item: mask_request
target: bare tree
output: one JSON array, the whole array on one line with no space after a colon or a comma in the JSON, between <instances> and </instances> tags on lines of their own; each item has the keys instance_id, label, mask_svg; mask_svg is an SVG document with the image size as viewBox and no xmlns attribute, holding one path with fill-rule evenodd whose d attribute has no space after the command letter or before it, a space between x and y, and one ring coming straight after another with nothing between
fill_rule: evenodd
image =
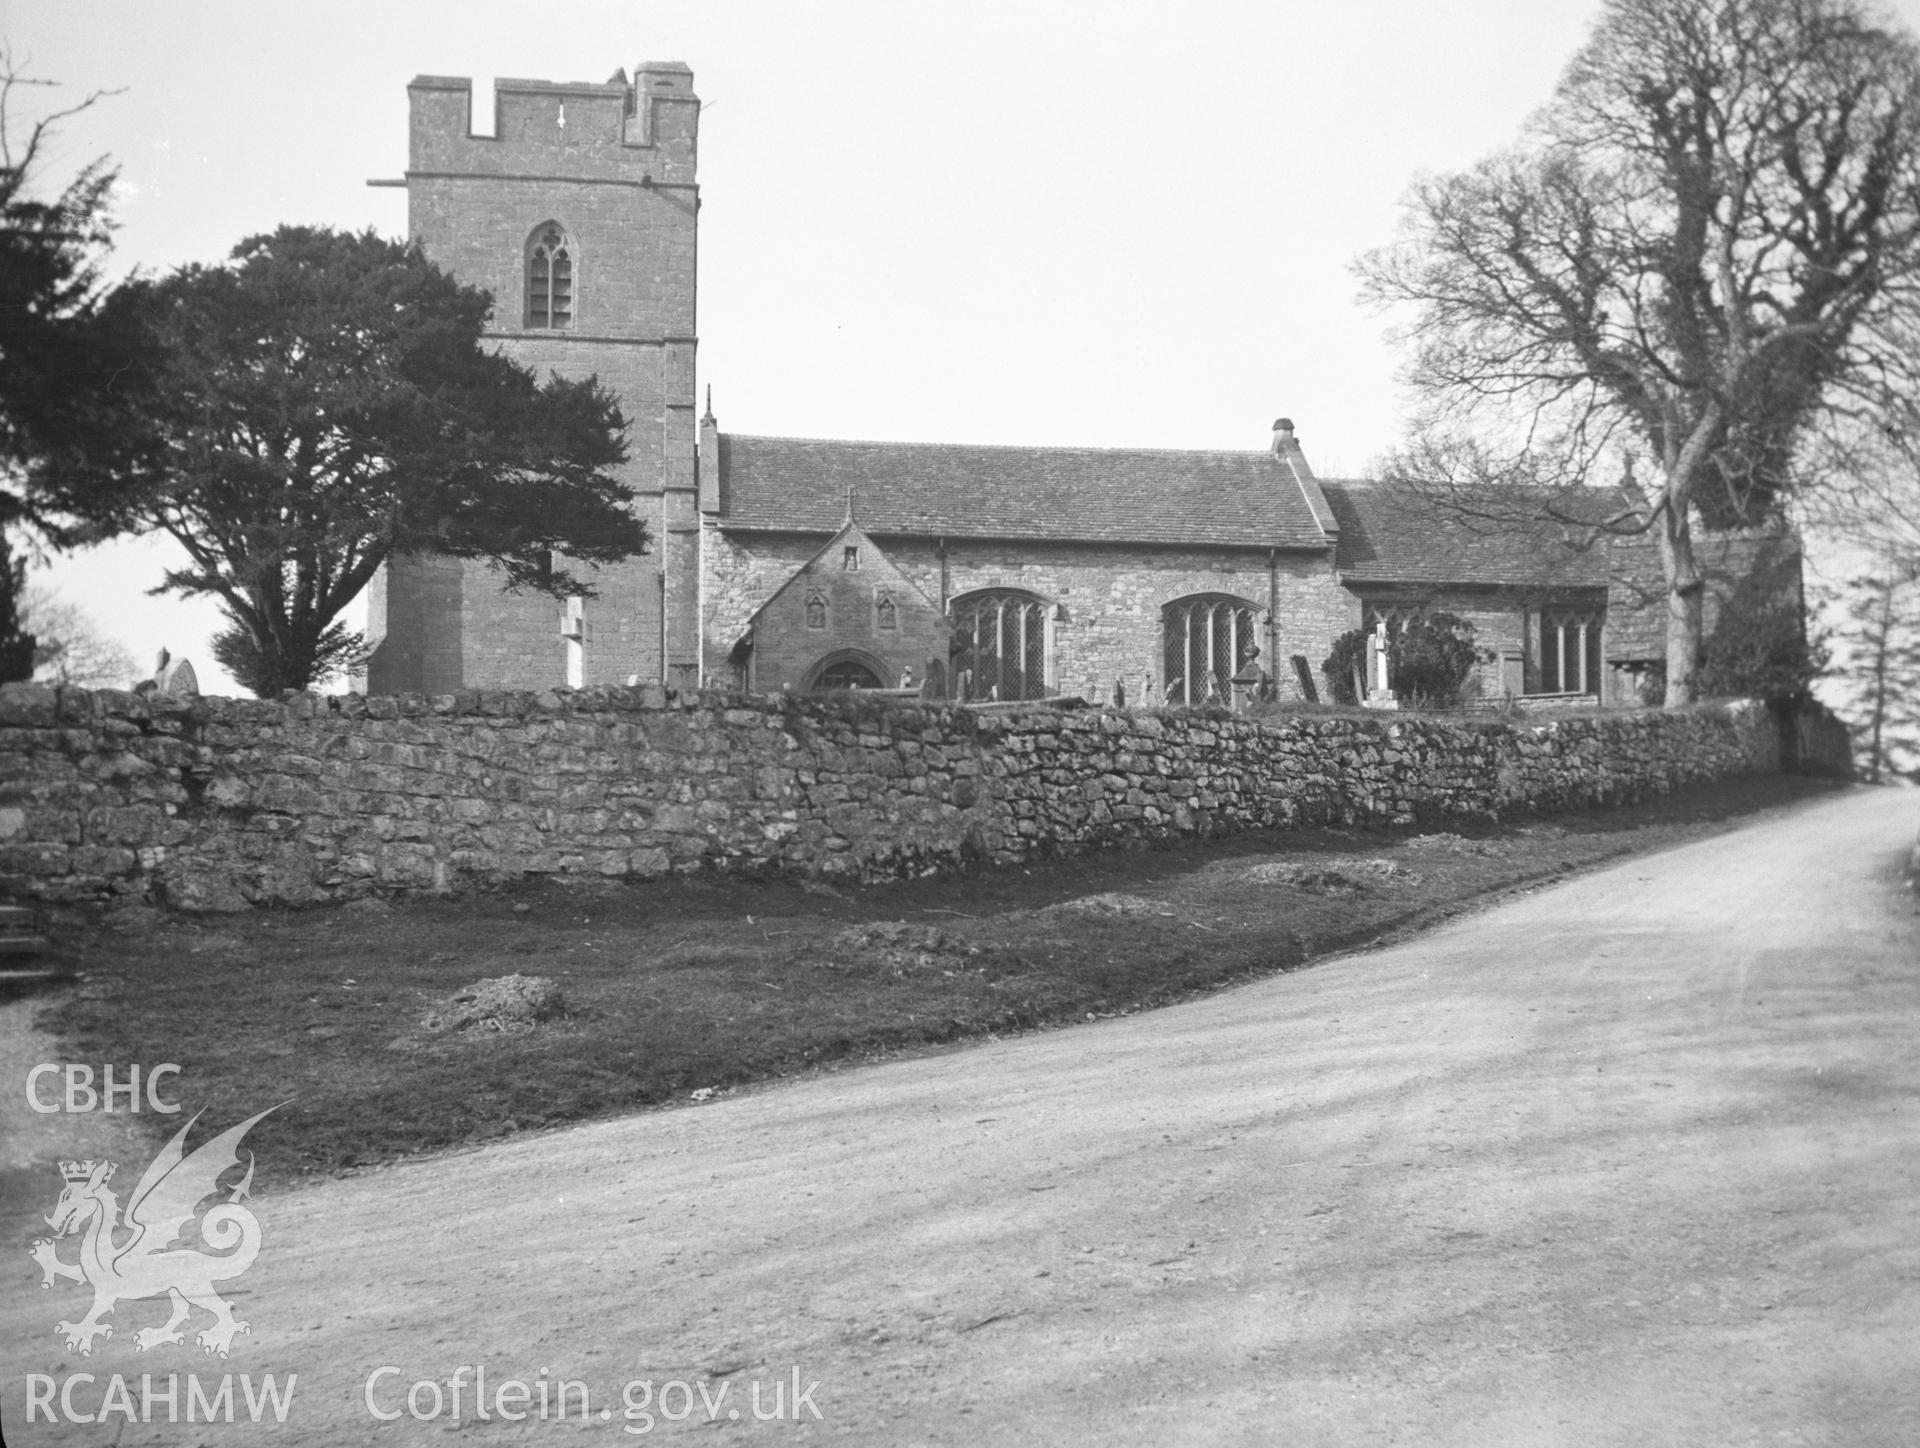
<instances>
[{"instance_id":1,"label":"bare tree","mask_svg":"<svg viewBox=\"0 0 1920 1448\"><path fill-rule=\"evenodd\" d=\"M1463 173L1418 181L1407 198L1401 240L1357 264L1369 299L1411 309L1400 335L1414 347L1408 378L1416 405L1407 443L1386 470L1452 500L1463 513L1509 511L1595 528L1592 480L1617 478L1634 455L1652 466L1597 526L1656 535L1667 589L1668 704L1690 702L1700 653L1703 581L1693 553L1693 525L1751 526L1777 519L1822 473L1802 467L1810 437L1862 425L1912 380L1915 303L1920 296L1920 50L1859 0L1607 0L1595 30L1517 146Z\"/></svg>"},{"instance_id":2,"label":"bare tree","mask_svg":"<svg viewBox=\"0 0 1920 1448\"><path fill-rule=\"evenodd\" d=\"M1920 553L1885 547L1875 556L1872 566L1849 580L1832 601L1836 606L1834 681L1845 695L1839 710L1853 725L1868 784L1903 778L1920 783Z\"/></svg>"},{"instance_id":3,"label":"bare tree","mask_svg":"<svg viewBox=\"0 0 1920 1448\"><path fill-rule=\"evenodd\" d=\"M1920 399L1902 389L1857 425L1822 429L1800 463L1803 476L1815 479L1815 485L1803 487L1796 501L1800 521L1823 537L1842 540L1870 552L1920 557Z\"/></svg>"},{"instance_id":4,"label":"bare tree","mask_svg":"<svg viewBox=\"0 0 1920 1448\"><path fill-rule=\"evenodd\" d=\"M20 617L35 639L34 678L39 681L90 688L130 689L142 674L129 648L105 633L91 613L41 583L29 583L20 594Z\"/></svg>"}]
</instances>

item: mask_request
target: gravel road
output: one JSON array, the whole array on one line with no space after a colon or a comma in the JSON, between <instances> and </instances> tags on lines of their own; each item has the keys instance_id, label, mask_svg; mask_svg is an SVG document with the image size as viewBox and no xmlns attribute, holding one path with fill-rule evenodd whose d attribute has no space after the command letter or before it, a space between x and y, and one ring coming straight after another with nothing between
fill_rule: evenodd
<instances>
[{"instance_id":1,"label":"gravel road","mask_svg":"<svg viewBox=\"0 0 1920 1448\"><path fill-rule=\"evenodd\" d=\"M0 1312L0 1422L9 1443L418 1443L649 1439L887 1444L1682 1445L1920 1444L1920 914L1899 873L1920 822L1920 795L1863 789L1815 800L1712 838L1518 897L1420 938L1162 1011L827 1076L293 1190L262 1175L256 1204L267 1246L232 1296L252 1328L225 1362L172 1346L136 1355L131 1330L165 1317L162 1300L123 1304L120 1331L85 1361L64 1351L52 1323L86 1307L72 1283L44 1293L11 1225ZM67 1386L75 1411L93 1413L118 1372L139 1412L139 1373L232 1377L237 1398L266 1373L299 1375L284 1425L25 1422L30 1373ZM586 1383L590 1417L552 1418L553 1383ZM485 1368L487 1419L474 1417L475 1372ZM26 1115L21 1091L7 1086L7 1125Z\"/></svg>"}]
</instances>

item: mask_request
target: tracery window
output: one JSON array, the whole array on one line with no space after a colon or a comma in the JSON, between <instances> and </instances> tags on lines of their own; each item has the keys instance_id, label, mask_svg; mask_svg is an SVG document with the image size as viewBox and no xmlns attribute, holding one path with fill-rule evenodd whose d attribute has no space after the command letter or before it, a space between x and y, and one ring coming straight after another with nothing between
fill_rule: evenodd
<instances>
[{"instance_id":1,"label":"tracery window","mask_svg":"<svg viewBox=\"0 0 1920 1448\"><path fill-rule=\"evenodd\" d=\"M1536 629L1536 682L1533 692L1544 694L1598 694L1600 674L1600 619L1596 612L1564 609L1549 609L1539 612Z\"/></svg>"},{"instance_id":2,"label":"tracery window","mask_svg":"<svg viewBox=\"0 0 1920 1448\"><path fill-rule=\"evenodd\" d=\"M573 327L575 308L575 253L569 238L557 223L549 222L536 229L528 243L526 270L526 325L531 328L565 329Z\"/></svg>"},{"instance_id":3,"label":"tracery window","mask_svg":"<svg viewBox=\"0 0 1920 1448\"><path fill-rule=\"evenodd\" d=\"M1371 633L1384 620L1390 633L1397 633L1426 610L1419 604L1397 604L1366 602L1363 606L1363 627Z\"/></svg>"},{"instance_id":4,"label":"tracery window","mask_svg":"<svg viewBox=\"0 0 1920 1448\"><path fill-rule=\"evenodd\" d=\"M957 698L979 701L1045 698L1049 692L1051 675L1049 615L1052 607L1036 595L1017 589L991 589L956 599L951 606L956 651L953 662Z\"/></svg>"},{"instance_id":5,"label":"tracery window","mask_svg":"<svg viewBox=\"0 0 1920 1448\"><path fill-rule=\"evenodd\" d=\"M1225 594L1199 594L1176 600L1163 607L1163 659L1166 701L1170 704L1232 703L1232 678L1257 656L1256 607L1241 599Z\"/></svg>"}]
</instances>

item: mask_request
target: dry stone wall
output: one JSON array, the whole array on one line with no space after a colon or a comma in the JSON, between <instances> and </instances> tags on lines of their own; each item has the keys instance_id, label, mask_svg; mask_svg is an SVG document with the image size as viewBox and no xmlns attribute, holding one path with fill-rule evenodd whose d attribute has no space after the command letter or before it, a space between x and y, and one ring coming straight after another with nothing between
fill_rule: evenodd
<instances>
[{"instance_id":1,"label":"dry stone wall","mask_svg":"<svg viewBox=\"0 0 1920 1448\"><path fill-rule=\"evenodd\" d=\"M637 879L707 868L873 879L1255 827L1477 819L1631 799L1699 781L1780 768L1780 735L1758 703L1515 724L1312 714L1259 721L1222 713L1029 708L983 711L852 698L677 696L661 688L381 697L295 695L278 702L159 697L17 685L0 688L0 891L58 901L143 896L195 911L316 902L382 892L441 892L518 877Z\"/></svg>"}]
</instances>

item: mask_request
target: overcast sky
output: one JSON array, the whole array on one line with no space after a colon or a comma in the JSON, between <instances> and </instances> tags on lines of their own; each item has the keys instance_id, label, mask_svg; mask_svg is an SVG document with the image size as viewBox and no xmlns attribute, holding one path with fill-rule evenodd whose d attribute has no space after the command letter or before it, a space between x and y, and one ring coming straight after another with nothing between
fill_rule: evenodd
<instances>
[{"instance_id":1,"label":"overcast sky","mask_svg":"<svg viewBox=\"0 0 1920 1448\"><path fill-rule=\"evenodd\" d=\"M1395 439L1401 409L1386 321L1357 306L1352 258L1393 238L1400 195L1419 172L1454 170L1507 143L1552 86L1598 10L1589 0L1356 0L1342 6L1279 0L918 4L905 0L654 0L643 3L346 0L279 6L218 0L0 0L0 25L17 58L68 96L120 91L63 127L49 173L62 176L104 152L121 168L116 267L155 271L220 257L241 237L288 221L405 233L405 192L364 185L405 171L408 79L419 73L599 82L646 59L686 61L701 99L700 377L726 430L815 436L1006 443L1262 448L1275 415L1291 415L1319 472L1356 472ZM57 562L46 576L146 659L163 644L193 659L213 692L205 641L220 626L214 607L146 597L165 565L162 547L146 541ZM1920 0L1892 7L1913 26Z\"/></svg>"}]
</instances>

